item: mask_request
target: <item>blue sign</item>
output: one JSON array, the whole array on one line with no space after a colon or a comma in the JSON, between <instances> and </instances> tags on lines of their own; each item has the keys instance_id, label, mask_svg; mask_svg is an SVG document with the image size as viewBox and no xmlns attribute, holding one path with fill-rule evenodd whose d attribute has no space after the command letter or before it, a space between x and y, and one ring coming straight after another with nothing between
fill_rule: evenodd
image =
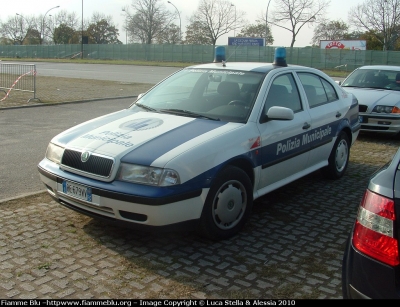
<instances>
[{"instance_id":1,"label":"blue sign","mask_svg":"<svg viewBox=\"0 0 400 307\"><path fill-rule=\"evenodd\" d=\"M265 44L265 40L264 38L260 38L242 37L228 37L228 45L233 46L264 46Z\"/></svg>"}]
</instances>

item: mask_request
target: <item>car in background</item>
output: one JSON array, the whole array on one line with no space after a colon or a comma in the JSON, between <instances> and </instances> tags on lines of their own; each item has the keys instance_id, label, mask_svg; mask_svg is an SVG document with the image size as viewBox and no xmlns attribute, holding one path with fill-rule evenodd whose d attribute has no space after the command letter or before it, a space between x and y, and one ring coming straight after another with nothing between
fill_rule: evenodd
<instances>
[{"instance_id":1,"label":"car in background","mask_svg":"<svg viewBox=\"0 0 400 307\"><path fill-rule=\"evenodd\" d=\"M38 165L40 177L51 196L64 206L90 216L123 225L157 231L177 229L193 230L210 239L226 239L234 235L241 229L251 213L253 200L317 170L321 170L326 177L332 179L341 178L346 171L351 147L359 134L358 104L353 95L346 92L326 74L316 69L286 64L286 49L278 48L275 63L251 63L225 62L223 52L216 52L216 62L184 68L167 78L142 95L128 108L81 124L57 135L50 141L44 158Z\"/></svg>"},{"instance_id":2,"label":"car in background","mask_svg":"<svg viewBox=\"0 0 400 307\"><path fill-rule=\"evenodd\" d=\"M359 102L359 118L361 125L361 131L377 132L382 133L389 133L395 135L399 134L400 130L400 66L378 65L361 66L356 69L340 84L346 91L355 95Z\"/></svg>"},{"instance_id":3,"label":"car in background","mask_svg":"<svg viewBox=\"0 0 400 307\"><path fill-rule=\"evenodd\" d=\"M399 249L400 227L399 219L400 207L400 147L393 159L374 174L371 178L358 209L358 213L345 248L342 266L342 290L344 299L387 299L400 298L400 266Z\"/></svg>"}]
</instances>

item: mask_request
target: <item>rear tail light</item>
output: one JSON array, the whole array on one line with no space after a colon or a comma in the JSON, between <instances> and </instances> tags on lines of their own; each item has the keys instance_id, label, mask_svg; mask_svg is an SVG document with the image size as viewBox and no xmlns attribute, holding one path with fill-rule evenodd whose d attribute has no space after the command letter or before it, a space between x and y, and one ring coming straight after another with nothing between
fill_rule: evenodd
<instances>
[{"instance_id":1,"label":"rear tail light","mask_svg":"<svg viewBox=\"0 0 400 307\"><path fill-rule=\"evenodd\" d=\"M361 203L359 209L352 240L353 246L361 252L388 265L395 266L399 264L399 259L398 240L394 236L394 224L395 220L394 201L367 190L365 193Z\"/></svg>"}]
</instances>

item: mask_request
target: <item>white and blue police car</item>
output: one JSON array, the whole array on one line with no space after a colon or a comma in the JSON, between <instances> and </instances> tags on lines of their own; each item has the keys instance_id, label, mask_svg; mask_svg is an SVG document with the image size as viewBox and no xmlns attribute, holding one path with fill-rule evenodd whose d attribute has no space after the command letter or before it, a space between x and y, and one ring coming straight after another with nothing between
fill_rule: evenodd
<instances>
[{"instance_id":1,"label":"white and blue police car","mask_svg":"<svg viewBox=\"0 0 400 307\"><path fill-rule=\"evenodd\" d=\"M216 240L229 238L240 230L250 215L254 200L274 190L317 170L321 170L327 178L337 179L343 176L348 164L351 145L356 141L360 128L357 99L338 85L327 75L317 69L286 64L286 49L277 47L275 63L249 63L225 62L223 50L216 50L216 60L212 63L187 67L173 74L139 97L129 108L82 123L59 134L50 141L44 158L38 165L40 177L49 192L60 204L86 215L122 225L128 225L146 230L174 230L181 228L195 230L204 236Z\"/></svg>"}]
</instances>

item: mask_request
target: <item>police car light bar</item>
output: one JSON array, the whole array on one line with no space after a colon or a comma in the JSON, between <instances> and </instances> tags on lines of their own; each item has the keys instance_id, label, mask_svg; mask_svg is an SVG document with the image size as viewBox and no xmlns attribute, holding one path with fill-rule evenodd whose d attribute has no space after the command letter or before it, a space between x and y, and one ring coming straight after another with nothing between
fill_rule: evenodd
<instances>
[{"instance_id":1,"label":"police car light bar","mask_svg":"<svg viewBox=\"0 0 400 307\"><path fill-rule=\"evenodd\" d=\"M277 66L287 67L286 58L286 48L284 47L277 47L275 50L275 55L273 64ZM216 46L215 49L214 63L221 63L225 64L226 58L226 54L225 47L223 46Z\"/></svg>"},{"instance_id":2,"label":"police car light bar","mask_svg":"<svg viewBox=\"0 0 400 307\"><path fill-rule=\"evenodd\" d=\"M283 47L279 47L275 49L275 55L273 64L277 66L282 66L286 67L287 66L286 59L286 49Z\"/></svg>"},{"instance_id":3,"label":"police car light bar","mask_svg":"<svg viewBox=\"0 0 400 307\"><path fill-rule=\"evenodd\" d=\"M215 46L215 52L214 63L218 62L222 62L226 60L226 56L225 47L221 46L217 46L216 48Z\"/></svg>"}]
</instances>

